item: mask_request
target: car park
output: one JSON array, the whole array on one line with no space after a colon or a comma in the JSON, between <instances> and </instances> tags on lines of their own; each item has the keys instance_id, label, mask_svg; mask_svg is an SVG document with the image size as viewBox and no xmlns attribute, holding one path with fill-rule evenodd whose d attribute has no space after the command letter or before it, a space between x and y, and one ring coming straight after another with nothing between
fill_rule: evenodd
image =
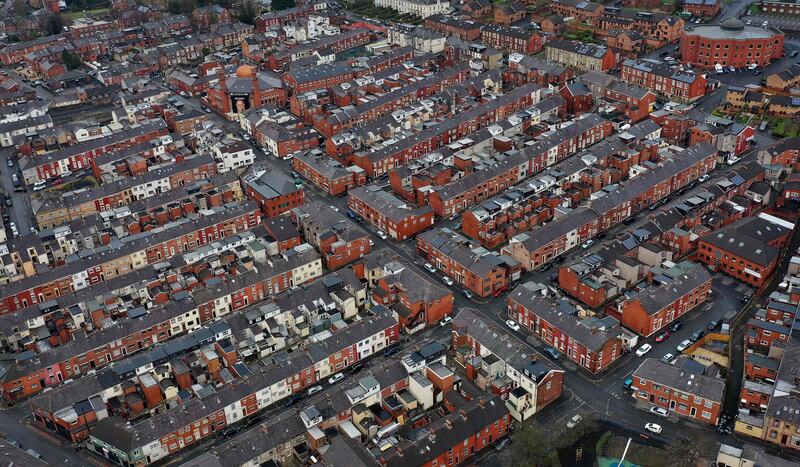
<instances>
[{"instance_id":1,"label":"car park","mask_svg":"<svg viewBox=\"0 0 800 467\"><path fill-rule=\"evenodd\" d=\"M515 321L511 320L506 320L506 322L505 322L508 327L514 331L519 331L520 329L520 327Z\"/></svg>"},{"instance_id":2,"label":"car park","mask_svg":"<svg viewBox=\"0 0 800 467\"><path fill-rule=\"evenodd\" d=\"M665 418L668 417L668 410L665 408L657 406L651 406L649 410L651 414L653 414L657 416Z\"/></svg>"},{"instance_id":3,"label":"car park","mask_svg":"<svg viewBox=\"0 0 800 467\"><path fill-rule=\"evenodd\" d=\"M636 354L639 358L645 355L652 350L652 346L650 344L646 343L645 343L637 349Z\"/></svg>"},{"instance_id":4,"label":"car park","mask_svg":"<svg viewBox=\"0 0 800 467\"><path fill-rule=\"evenodd\" d=\"M344 375L341 373L336 373L328 379L328 384L332 385L343 379L344 379Z\"/></svg>"},{"instance_id":5,"label":"car park","mask_svg":"<svg viewBox=\"0 0 800 467\"><path fill-rule=\"evenodd\" d=\"M648 423L645 425L645 429L655 434L661 434L663 429L660 425L653 423Z\"/></svg>"},{"instance_id":6,"label":"car park","mask_svg":"<svg viewBox=\"0 0 800 467\"><path fill-rule=\"evenodd\" d=\"M691 341L687 339L678 344L677 349L678 352L682 352L688 348L692 345Z\"/></svg>"}]
</instances>

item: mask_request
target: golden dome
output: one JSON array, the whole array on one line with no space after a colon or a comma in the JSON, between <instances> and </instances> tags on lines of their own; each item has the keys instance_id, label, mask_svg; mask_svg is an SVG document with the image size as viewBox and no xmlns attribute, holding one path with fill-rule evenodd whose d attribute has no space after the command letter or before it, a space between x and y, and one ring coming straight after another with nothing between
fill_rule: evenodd
<instances>
[{"instance_id":1,"label":"golden dome","mask_svg":"<svg viewBox=\"0 0 800 467\"><path fill-rule=\"evenodd\" d=\"M236 73L237 77L242 78L251 78L253 71L252 72L252 67L248 65L241 65L236 71Z\"/></svg>"}]
</instances>

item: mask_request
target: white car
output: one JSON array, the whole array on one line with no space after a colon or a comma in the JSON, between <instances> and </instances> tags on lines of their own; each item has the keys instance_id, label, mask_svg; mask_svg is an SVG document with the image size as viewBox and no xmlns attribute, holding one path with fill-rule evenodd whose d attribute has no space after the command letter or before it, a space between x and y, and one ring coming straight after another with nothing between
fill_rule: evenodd
<instances>
[{"instance_id":1,"label":"white car","mask_svg":"<svg viewBox=\"0 0 800 467\"><path fill-rule=\"evenodd\" d=\"M439 325L443 327L449 325L452 321L452 317L448 316L445 316L444 318L440 320Z\"/></svg>"},{"instance_id":2,"label":"white car","mask_svg":"<svg viewBox=\"0 0 800 467\"><path fill-rule=\"evenodd\" d=\"M284 161L288 161L293 159L293 154L288 154L282 158Z\"/></svg>"},{"instance_id":3,"label":"white car","mask_svg":"<svg viewBox=\"0 0 800 467\"><path fill-rule=\"evenodd\" d=\"M574 428L582 421L582 417L581 416L576 414L567 422L567 428Z\"/></svg>"},{"instance_id":4,"label":"white car","mask_svg":"<svg viewBox=\"0 0 800 467\"><path fill-rule=\"evenodd\" d=\"M677 350L680 352L682 352L691 346L692 344L691 340L686 339L679 344L678 343Z\"/></svg>"},{"instance_id":5,"label":"white car","mask_svg":"<svg viewBox=\"0 0 800 467\"><path fill-rule=\"evenodd\" d=\"M648 423L645 425L645 429L655 434L659 434L662 432L662 428L660 425L653 423Z\"/></svg>"},{"instance_id":6,"label":"white car","mask_svg":"<svg viewBox=\"0 0 800 467\"><path fill-rule=\"evenodd\" d=\"M34 184L33 189L34 192L39 191L45 189L47 185L45 181L41 181Z\"/></svg>"},{"instance_id":7,"label":"white car","mask_svg":"<svg viewBox=\"0 0 800 467\"><path fill-rule=\"evenodd\" d=\"M666 418L668 417L668 413L667 409L663 408L664 407L652 406L649 411L653 414L660 417Z\"/></svg>"},{"instance_id":8,"label":"white car","mask_svg":"<svg viewBox=\"0 0 800 467\"><path fill-rule=\"evenodd\" d=\"M449 286L453 286L454 285L454 281L448 276L444 276L443 275L442 280L445 284Z\"/></svg>"},{"instance_id":9,"label":"white car","mask_svg":"<svg viewBox=\"0 0 800 467\"><path fill-rule=\"evenodd\" d=\"M376 233L380 239L381 238L383 240L387 240L388 238L387 234L385 232L381 231L377 231Z\"/></svg>"},{"instance_id":10,"label":"white car","mask_svg":"<svg viewBox=\"0 0 800 467\"><path fill-rule=\"evenodd\" d=\"M733 165L739 161L740 160L738 157L734 156L730 156L727 161L727 165Z\"/></svg>"},{"instance_id":11,"label":"white car","mask_svg":"<svg viewBox=\"0 0 800 467\"><path fill-rule=\"evenodd\" d=\"M431 264L426 262L423 266L427 271L431 273L435 273L436 272L436 268Z\"/></svg>"},{"instance_id":12,"label":"white car","mask_svg":"<svg viewBox=\"0 0 800 467\"><path fill-rule=\"evenodd\" d=\"M337 373L332 376L328 379L328 383L332 385L336 383L344 378L344 375L341 373Z\"/></svg>"},{"instance_id":13,"label":"white car","mask_svg":"<svg viewBox=\"0 0 800 467\"><path fill-rule=\"evenodd\" d=\"M514 331L519 331L520 329L520 327L515 321L511 320L506 320L506 325L511 329Z\"/></svg>"},{"instance_id":14,"label":"white car","mask_svg":"<svg viewBox=\"0 0 800 467\"><path fill-rule=\"evenodd\" d=\"M587 249L593 245L594 241L595 240L589 239L580 246L584 249Z\"/></svg>"},{"instance_id":15,"label":"white car","mask_svg":"<svg viewBox=\"0 0 800 467\"><path fill-rule=\"evenodd\" d=\"M371 238L369 241L370 242L370 246L374 246L374 242Z\"/></svg>"},{"instance_id":16,"label":"white car","mask_svg":"<svg viewBox=\"0 0 800 467\"><path fill-rule=\"evenodd\" d=\"M328 206L334 211L337 212L341 211L340 210L339 208L333 205Z\"/></svg>"},{"instance_id":17,"label":"white car","mask_svg":"<svg viewBox=\"0 0 800 467\"><path fill-rule=\"evenodd\" d=\"M710 178L708 174L704 174L699 177L698 181L702 183L706 181Z\"/></svg>"},{"instance_id":18,"label":"white car","mask_svg":"<svg viewBox=\"0 0 800 467\"><path fill-rule=\"evenodd\" d=\"M323 388L322 387L317 385L318 386L314 386L308 389L307 394L308 395L310 396L315 394L323 390Z\"/></svg>"},{"instance_id":19,"label":"white car","mask_svg":"<svg viewBox=\"0 0 800 467\"><path fill-rule=\"evenodd\" d=\"M637 348L636 354L639 358L643 356L652 350L652 346L650 344L646 343L645 342L638 350Z\"/></svg>"}]
</instances>

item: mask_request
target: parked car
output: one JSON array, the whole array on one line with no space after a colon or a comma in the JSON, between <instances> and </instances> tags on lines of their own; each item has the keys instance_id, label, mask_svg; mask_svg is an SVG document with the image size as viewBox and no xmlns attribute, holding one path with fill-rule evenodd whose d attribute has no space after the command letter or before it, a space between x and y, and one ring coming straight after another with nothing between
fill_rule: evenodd
<instances>
[{"instance_id":1,"label":"parked car","mask_svg":"<svg viewBox=\"0 0 800 467\"><path fill-rule=\"evenodd\" d=\"M666 354L662 356L660 360L665 363L669 363L676 358L674 354L670 353L666 353Z\"/></svg>"},{"instance_id":2,"label":"parked car","mask_svg":"<svg viewBox=\"0 0 800 467\"><path fill-rule=\"evenodd\" d=\"M692 345L692 341L687 339L678 344L677 349L678 352L682 352L688 348Z\"/></svg>"},{"instance_id":3,"label":"parked car","mask_svg":"<svg viewBox=\"0 0 800 467\"><path fill-rule=\"evenodd\" d=\"M520 327L515 321L511 320L506 320L506 322L505 322L508 327L514 331L519 331L520 329Z\"/></svg>"},{"instance_id":4,"label":"parked car","mask_svg":"<svg viewBox=\"0 0 800 467\"><path fill-rule=\"evenodd\" d=\"M452 321L452 317L448 316L446 316L440 320L439 324L443 327L449 325Z\"/></svg>"},{"instance_id":5,"label":"parked car","mask_svg":"<svg viewBox=\"0 0 800 467\"><path fill-rule=\"evenodd\" d=\"M558 352L555 348L551 347L547 346L549 347L544 347L543 351L547 354L554 360L559 360L560 357Z\"/></svg>"},{"instance_id":6,"label":"parked car","mask_svg":"<svg viewBox=\"0 0 800 467\"><path fill-rule=\"evenodd\" d=\"M285 406L290 407L298 403L302 400L302 396L298 395L300 394L294 394L287 402Z\"/></svg>"},{"instance_id":7,"label":"parked car","mask_svg":"<svg viewBox=\"0 0 800 467\"><path fill-rule=\"evenodd\" d=\"M344 375L341 373L337 373L332 376L328 379L328 383L332 385L343 379L344 379Z\"/></svg>"},{"instance_id":8,"label":"parked car","mask_svg":"<svg viewBox=\"0 0 800 467\"><path fill-rule=\"evenodd\" d=\"M499 452L503 450L505 447L511 440L511 439L507 437L503 439L495 446L495 451Z\"/></svg>"},{"instance_id":9,"label":"parked car","mask_svg":"<svg viewBox=\"0 0 800 467\"><path fill-rule=\"evenodd\" d=\"M664 418L668 417L668 410L662 407L656 406L654 406L649 409L650 413Z\"/></svg>"},{"instance_id":10,"label":"parked car","mask_svg":"<svg viewBox=\"0 0 800 467\"><path fill-rule=\"evenodd\" d=\"M292 160L294 156L290 153L282 157L282 160L287 161L288 161Z\"/></svg>"},{"instance_id":11,"label":"parked car","mask_svg":"<svg viewBox=\"0 0 800 467\"><path fill-rule=\"evenodd\" d=\"M12 158L9 155L7 162L8 167L12 167L14 166L14 162Z\"/></svg>"},{"instance_id":12,"label":"parked car","mask_svg":"<svg viewBox=\"0 0 800 467\"><path fill-rule=\"evenodd\" d=\"M321 386L317 385L308 389L307 394L308 395L310 396L315 394L323 390L323 389Z\"/></svg>"},{"instance_id":13,"label":"parked car","mask_svg":"<svg viewBox=\"0 0 800 467\"><path fill-rule=\"evenodd\" d=\"M681 321L675 321L670 327L670 331L672 332L676 332L682 328L683 324Z\"/></svg>"},{"instance_id":14,"label":"parked car","mask_svg":"<svg viewBox=\"0 0 800 467\"><path fill-rule=\"evenodd\" d=\"M708 174L702 174L698 179L698 181L702 183L703 182L707 181L710 177Z\"/></svg>"},{"instance_id":15,"label":"parked car","mask_svg":"<svg viewBox=\"0 0 800 467\"><path fill-rule=\"evenodd\" d=\"M340 210L339 208L333 205L328 206L334 211L337 212L341 211Z\"/></svg>"},{"instance_id":16,"label":"parked car","mask_svg":"<svg viewBox=\"0 0 800 467\"><path fill-rule=\"evenodd\" d=\"M444 276L443 275L442 280L445 284L449 286L453 286L454 285L454 281L448 276Z\"/></svg>"},{"instance_id":17,"label":"parked car","mask_svg":"<svg viewBox=\"0 0 800 467\"><path fill-rule=\"evenodd\" d=\"M731 155L726 162L728 166L729 165L733 165L739 161L739 159L737 156Z\"/></svg>"},{"instance_id":18,"label":"parked car","mask_svg":"<svg viewBox=\"0 0 800 467\"><path fill-rule=\"evenodd\" d=\"M364 367L363 363L357 363L355 364L349 368L350 373L357 373L361 371Z\"/></svg>"},{"instance_id":19,"label":"parked car","mask_svg":"<svg viewBox=\"0 0 800 467\"><path fill-rule=\"evenodd\" d=\"M632 389L633 379L631 378L627 378L623 383L623 385L624 389L628 390Z\"/></svg>"},{"instance_id":20,"label":"parked car","mask_svg":"<svg viewBox=\"0 0 800 467\"><path fill-rule=\"evenodd\" d=\"M384 232L379 230L375 233L383 240L387 240L388 238L387 234Z\"/></svg>"},{"instance_id":21,"label":"parked car","mask_svg":"<svg viewBox=\"0 0 800 467\"><path fill-rule=\"evenodd\" d=\"M42 190L46 188L47 186L47 182L43 180L38 182L33 185L33 190L34 192Z\"/></svg>"},{"instance_id":22,"label":"parked car","mask_svg":"<svg viewBox=\"0 0 800 467\"><path fill-rule=\"evenodd\" d=\"M655 434L659 434L662 432L662 428L660 425L653 423L648 423L645 425L645 429Z\"/></svg>"},{"instance_id":23,"label":"parked car","mask_svg":"<svg viewBox=\"0 0 800 467\"><path fill-rule=\"evenodd\" d=\"M706 328L708 331L712 331L716 329L721 323L721 320L713 320L709 322Z\"/></svg>"},{"instance_id":24,"label":"parked car","mask_svg":"<svg viewBox=\"0 0 800 467\"><path fill-rule=\"evenodd\" d=\"M702 330L697 330L699 331L695 331L690 337L691 342L696 342L698 341L704 336L705 332Z\"/></svg>"},{"instance_id":25,"label":"parked car","mask_svg":"<svg viewBox=\"0 0 800 467\"><path fill-rule=\"evenodd\" d=\"M401 347L396 344L386 348L383 350L384 356L390 356L395 354L400 351Z\"/></svg>"},{"instance_id":26,"label":"parked car","mask_svg":"<svg viewBox=\"0 0 800 467\"><path fill-rule=\"evenodd\" d=\"M467 289L462 289L462 292L466 298L471 299L473 298L474 294L470 291Z\"/></svg>"},{"instance_id":27,"label":"parked car","mask_svg":"<svg viewBox=\"0 0 800 467\"><path fill-rule=\"evenodd\" d=\"M567 428L571 428L570 429L574 428L582 421L582 417L580 415L576 414L567 422Z\"/></svg>"},{"instance_id":28,"label":"parked car","mask_svg":"<svg viewBox=\"0 0 800 467\"><path fill-rule=\"evenodd\" d=\"M427 271L431 273L435 273L436 272L436 268L431 264L426 262L423 266Z\"/></svg>"},{"instance_id":29,"label":"parked car","mask_svg":"<svg viewBox=\"0 0 800 467\"><path fill-rule=\"evenodd\" d=\"M652 346L650 345L651 344L645 343L637 349L636 354L639 358L645 355L650 351L652 350Z\"/></svg>"},{"instance_id":30,"label":"parked car","mask_svg":"<svg viewBox=\"0 0 800 467\"><path fill-rule=\"evenodd\" d=\"M587 249L591 247L593 245L594 241L591 239L589 239L580 246L584 249Z\"/></svg>"},{"instance_id":31,"label":"parked car","mask_svg":"<svg viewBox=\"0 0 800 467\"><path fill-rule=\"evenodd\" d=\"M670 335L669 331L665 331L656 336L655 341L658 343L664 342Z\"/></svg>"}]
</instances>

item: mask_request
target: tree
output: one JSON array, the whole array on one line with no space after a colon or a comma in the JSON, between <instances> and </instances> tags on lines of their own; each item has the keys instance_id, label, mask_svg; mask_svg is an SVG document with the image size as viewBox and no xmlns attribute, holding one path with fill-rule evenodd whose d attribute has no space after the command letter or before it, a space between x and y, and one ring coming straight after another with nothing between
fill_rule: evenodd
<instances>
[{"instance_id":1,"label":"tree","mask_svg":"<svg viewBox=\"0 0 800 467\"><path fill-rule=\"evenodd\" d=\"M554 437L552 440L548 429L547 431L540 425L530 420L523 423L520 429L515 432L513 441L507 455L509 459L502 463L515 467L548 466L552 465L553 453L556 447Z\"/></svg>"},{"instance_id":2,"label":"tree","mask_svg":"<svg viewBox=\"0 0 800 467\"><path fill-rule=\"evenodd\" d=\"M48 35L54 35L62 33L64 28L67 24L65 18L59 13L54 13L49 16L47 20L45 29Z\"/></svg>"},{"instance_id":3,"label":"tree","mask_svg":"<svg viewBox=\"0 0 800 467\"><path fill-rule=\"evenodd\" d=\"M252 0L244 0L239 4L238 17L239 21L243 23L252 25L254 23L256 15L256 10Z\"/></svg>"},{"instance_id":4,"label":"tree","mask_svg":"<svg viewBox=\"0 0 800 467\"><path fill-rule=\"evenodd\" d=\"M18 17L22 17L26 15L29 10L29 6L25 0L14 0L11 5L12 13L13 11L14 16Z\"/></svg>"},{"instance_id":5,"label":"tree","mask_svg":"<svg viewBox=\"0 0 800 467\"><path fill-rule=\"evenodd\" d=\"M62 53L62 60L64 64L67 69L72 70L79 68L82 63L81 57L76 54L72 53L65 49Z\"/></svg>"},{"instance_id":6,"label":"tree","mask_svg":"<svg viewBox=\"0 0 800 467\"><path fill-rule=\"evenodd\" d=\"M295 7L296 5L295 0L272 0L271 7L273 11L283 10Z\"/></svg>"}]
</instances>

